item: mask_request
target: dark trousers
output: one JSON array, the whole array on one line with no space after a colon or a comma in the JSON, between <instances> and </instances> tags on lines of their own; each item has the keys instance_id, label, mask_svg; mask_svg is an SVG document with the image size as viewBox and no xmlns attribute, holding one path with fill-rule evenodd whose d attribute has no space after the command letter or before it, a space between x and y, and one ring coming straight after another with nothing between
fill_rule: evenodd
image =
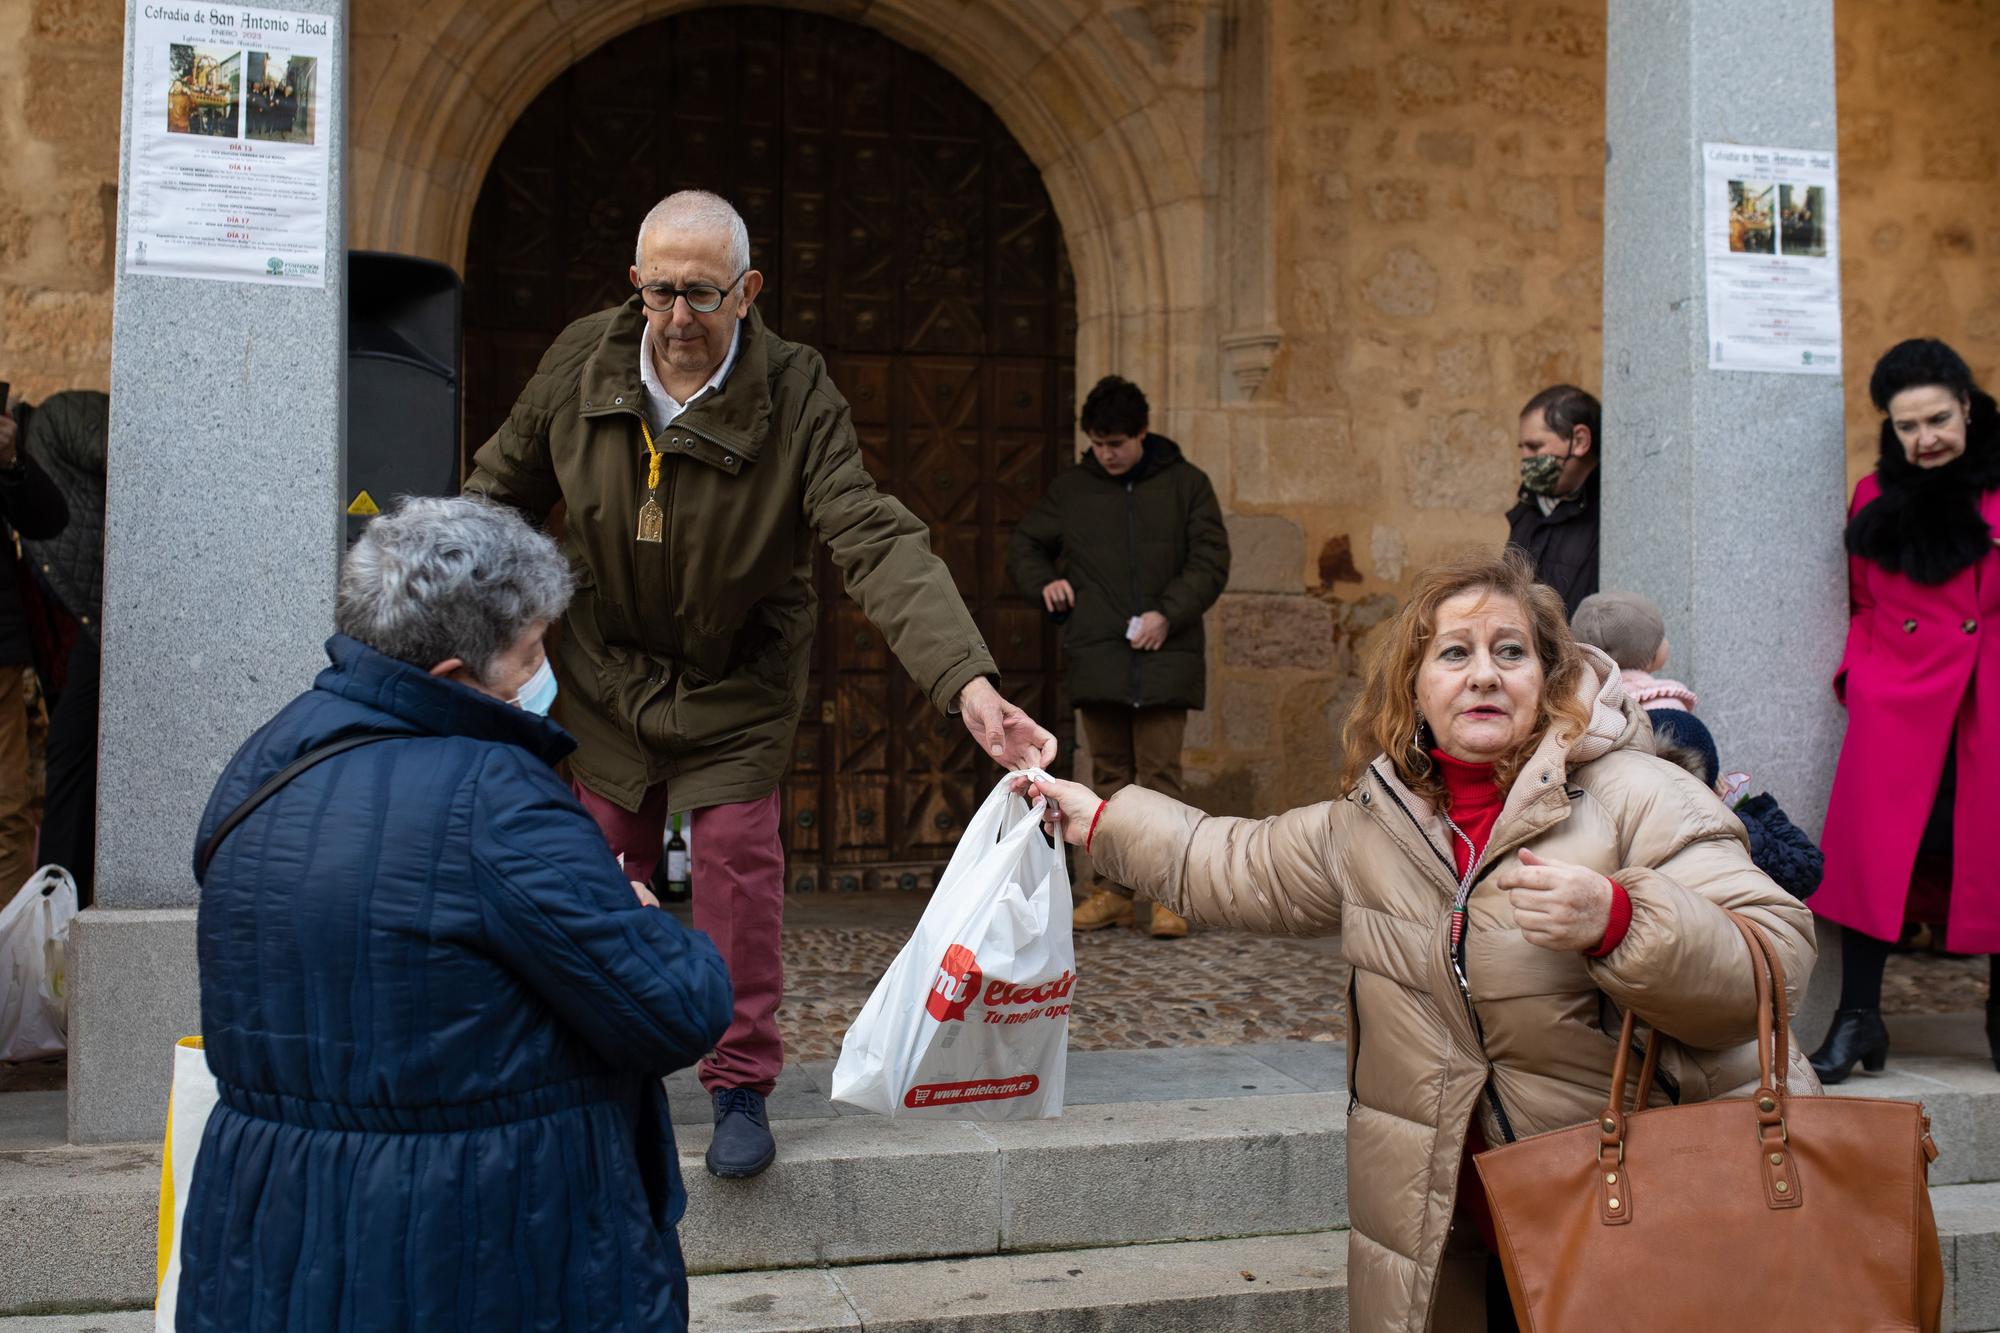
<instances>
[{"instance_id":1,"label":"dark trousers","mask_svg":"<svg viewBox=\"0 0 2000 1333\"><path fill-rule=\"evenodd\" d=\"M36 868L35 849L36 828L31 815L30 787L29 718L25 702L26 665L0 663L0 906L7 904Z\"/></svg>"},{"instance_id":2,"label":"dark trousers","mask_svg":"<svg viewBox=\"0 0 2000 1333\"><path fill-rule=\"evenodd\" d=\"M47 748L47 783L41 838L41 862L66 867L76 880L80 907L94 902L94 880L100 687L100 646L88 636L79 636L69 656L65 686L51 714Z\"/></svg>"}]
</instances>

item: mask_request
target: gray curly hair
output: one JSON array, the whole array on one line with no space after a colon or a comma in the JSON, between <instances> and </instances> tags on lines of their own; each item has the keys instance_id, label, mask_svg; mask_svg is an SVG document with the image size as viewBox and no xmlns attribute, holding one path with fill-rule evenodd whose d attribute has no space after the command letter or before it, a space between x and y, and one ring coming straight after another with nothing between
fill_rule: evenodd
<instances>
[{"instance_id":1,"label":"gray curly hair","mask_svg":"<svg viewBox=\"0 0 2000 1333\"><path fill-rule=\"evenodd\" d=\"M473 497L405 497L368 524L341 564L335 612L335 629L387 655L426 669L449 658L459 658L483 682L496 659L536 623L554 620L566 608L574 587L574 574L553 541L508 507Z\"/></svg>"}]
</instances>

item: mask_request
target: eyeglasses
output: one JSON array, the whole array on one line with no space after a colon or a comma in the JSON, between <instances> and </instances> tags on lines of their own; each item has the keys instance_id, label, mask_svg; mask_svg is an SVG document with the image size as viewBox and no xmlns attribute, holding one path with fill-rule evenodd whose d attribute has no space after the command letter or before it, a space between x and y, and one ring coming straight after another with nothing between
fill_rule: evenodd
<instances>
[{"instance_id":1,"label":"eyeglasses","mask_svg":"<svg viewBox=\"0 0 2000 1333\"><path fill-rule=\"evenodd\" d=\"M712 284L698 283L682 290L664 282L640 285L639 289L643 302L648 309L663 313L672 310L676 299L684 298L691 310L700 313L711 313L719 309L726 295L750 271L747 267L736 275L726 287L718 288Z\"/></svg>"}]
</instances>

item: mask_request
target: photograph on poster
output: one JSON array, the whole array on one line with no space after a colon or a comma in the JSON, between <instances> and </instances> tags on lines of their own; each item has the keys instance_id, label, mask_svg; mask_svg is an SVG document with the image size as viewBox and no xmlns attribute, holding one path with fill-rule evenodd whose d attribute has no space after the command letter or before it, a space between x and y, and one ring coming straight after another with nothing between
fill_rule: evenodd
<instances>
[{"instance_id":1,"label":"photograph on poster","mask_svg":"<svg viewBox=\"0 0 2000 1333\"><path fill-rule=\"evenodd\" d=\"M255 141L308 144L315 142L317 60L313 57L252 50L247 54L248 91L244 99L246 137Z\"/></svg>"},{"instance_id":2,"label":"photograph on poster","mask_svg":"<svg viewBox=\"0 0 2000 1333\"><path fill-rule=\"evenodd\" d=\"M1728 183L1730 208L1729 233L1729 248L1732 253L1775 254L1775 238L1772 213L1776 187L1769 181L1731 179Z\"/></svg>"},{"instance_id":3,"label":"photograph on poster","mask_svg":"<svg viewBox=\"0 0 2000 1333\"><path fill-rule=\"evenodd\" d=\"M1827 252L1825 188L1816 185L1803 186L1787 183L1780 186L1780 252L1787 256L1824 258Z\"/></svg>"},{"instance_id":4,"label":"photograph on poster","mask_svg":"<svg viewBox=\"0 0 2000 1333\"><path fill-rule=\"evenodd\" d=\"M1842 339L1839 274L1839 211L1837 159L1833 151L1711 142L1703 143L1703 237L1710 370L1837 376L1842 372Z\"/></svg>"},{"instance_id":5,"label":"photograph on poster","mask_svg":"<svg viewBox=\"0 0 2000 1333\"><path fill-rule=\"evenodd\" d=\"M237 138L241 83L241 52L232 48L175 43L168 48L170 78L167 101L168 132L230 138Z\"/></svg>"}]
</instances>

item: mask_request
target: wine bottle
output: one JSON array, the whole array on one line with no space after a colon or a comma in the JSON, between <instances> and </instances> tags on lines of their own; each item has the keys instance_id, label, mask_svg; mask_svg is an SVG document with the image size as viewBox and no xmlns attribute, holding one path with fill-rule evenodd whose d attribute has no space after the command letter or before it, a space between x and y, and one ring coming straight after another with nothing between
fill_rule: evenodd
<instances>
[{"instance_id":1,"label":"wine bottle","mask_svg":"<svg viewBox=\"0 0 2000 1333\"><path fill-rule=\"evenodd\" d=\"M671 831L665 846L665 891L662 897L662 902L687 902L691 896L690 858L688 844L682 833L682 815L676 814L671 817L670 825Z\"/></svg>"}]
</instances>

